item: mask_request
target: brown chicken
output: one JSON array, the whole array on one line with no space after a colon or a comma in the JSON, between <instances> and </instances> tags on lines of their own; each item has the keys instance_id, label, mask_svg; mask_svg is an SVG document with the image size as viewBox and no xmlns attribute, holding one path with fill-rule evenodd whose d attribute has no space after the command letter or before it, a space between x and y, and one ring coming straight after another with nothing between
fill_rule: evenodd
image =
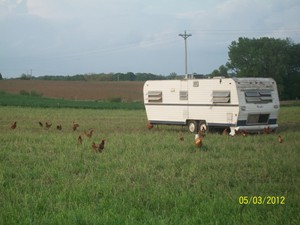
<instances>
[{"instance_id":1,"label":"brown chicken","mask_svg":"<svg viewBox=\"0 0 300 225\"><path fill-rule=\"evenodd\" d=\"M271 131L269 126L267 127L265 127L263 131L264 134L270 134Z\"/></svg>"},{"instance_id":2,"label":"brown chicken","mask_svg":"<svg viewBox=\"0 0 300 225\"><path fill-rule=\"evenodd\" d=\"M94 131L94 129L90 129L88 132L84 131L85 135L89 138L91 138Z\"/></svg>"},{"instance_id":3,"label":"brown chicken","mask_svg":"<svg viewBox=\"0 0 300 225\"><path fill-rule=\"evenodd\" d=\"M240 130L242 131L240 132L243 137L246 137L248 134L248 132L244 130Z\"/></svg>"},{"instance_id":4,"label":"brown chicken","mask_svg":"<svg viewBox=\"0 0 300 225\"><path fill-rule=\"evenodd\" d=\"M59 130L62 130L62 126L63 125L59 124L55 127Z\"/></svg>"},{"instance_id":5,"label":"brown chicken","mask_svg":"<svg viewBox=\"0 0 300 225\"><path fill-rule=\"evenodd\" d=\"M38 122L40 127L43 127L43 123L42 122Z\"/></svg>"},{"instance_id":6,"label":"brown chicken","mask_svg":"<svg viewBox=\"0 0 300 225\"><path fill-rule=\"evenodd\" d=\"M179 140L182 141L184 141L184 137L182 132L180 132L179 136Z\"/></svg>"},{"instance_id":7,"label":"brown chicken","mask_svg":"<svg viewBox=\"0 0 300 225\"><path fill-rule=\"evenodd\" d=\"M72 126L73 131L77 131L76 130L79 126L79 124L74 122L73 120L73 128Z\"/></svg>"},{"instance_id":8,"label":"brown chicken","mask_svg":"<svg viewBox=\"0 0 300 225\"><path fill-rule=\"evenodd\" d=\"M222 133L222 135L228 135L228 128L225 128Z\"/></svg>"},{"instance_id":9,"label":"brown chicken","mask_svg":"<svg viewBox=\"0 0 300 225\"><path fill-rule=\"evenodd\" d=\"M103 138L100 144L99 143L98 151L101 153L104 149L104 145L106 140L104 139Z\"/></svg>"},{"instance_id":10,"label":"brown chicken","mask_svg":"<svg viewBox=\"0 0 300 225\"><path fill-rule=\"evenodd\" d=\"M283 141L283 137L282 139L281 134L280 136L279 134L277 139L279 143L282 143Z\"/></svg>"},{"instance_id":11,"label":"brown chicken","mask_svg":"<svg viewBox=\"0 0 300 225\"><path fill-rule=\"evenodd\" d=\"M241 136L246 137L248 134L248 132L244 130L242 130L234 129L235 133L235 135L243 135Z\"/></svg>"},{"instance_id":12,"label":"brown chicken","mask_svg":"<svg viewBox=\"0 0 300 225\"><path fill-rule=\"evenodd\" d=\"M153 124L149 123L148 122L147 127L149 130L153 128Z\"/></svg>"},{"instance_id":13,"label":"brown chicken","mask_svg":"<svg viewBox=\"0 0 300 225\"><path fill-rule=\"evenodd\" d=\"M82 144L82 135L80 134L77 139L77 144L79 144L77 145Z\"/></svg>"},{"instance_id":14,"label":"brown chicken","mask_svg":"<svg viewBox=\"0 0 300 225\"><path fill-rule=\"evenodd\" d=\"M17 124L16 120L11 126L11 129L16 129L17 125Z\"/></svg>"},{"instance_id":15,"label":"brown chicken","mask_svg":"<svg viewBox=\"0 0 300 225\"><path fill-rule=\"evenodd\" d=\"M49 129L52 125L52 123L50 123L46 122L45 125L46 123L46 128Z\"/></svg>"},{"instance_id":16,"label":"brown chicken","mask_svg":"<svg viewBox=\"0 0 300 225\"><path fill-rule=\"evenodd\" d=\"M99 146L100 145L95 144L95 142L92 143L92 147L95 153L96 151L97 153Z\"/></svg>"},{"instance_id":17,"label":"brown chicken","mask_svg":"<svg viewBox=\"0 0 300 225\"><path fill-rule=\"evenodd\" d=\"M202 133L200 130L196 136L195 134L195 139L194 143L196 147L201 148L203 144L203 138Z\"/></svg>"}]
</instances>

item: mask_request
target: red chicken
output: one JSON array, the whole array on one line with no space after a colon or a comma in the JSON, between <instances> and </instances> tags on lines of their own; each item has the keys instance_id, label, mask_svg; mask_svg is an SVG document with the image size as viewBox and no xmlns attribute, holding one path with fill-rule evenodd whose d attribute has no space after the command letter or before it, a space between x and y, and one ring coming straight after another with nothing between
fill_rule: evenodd
<instances>
[{"instance_id":1,"label":"red chicken","mask_svg":"<svg viewBox=\"0 0 300 225\"><path fill-rule=\"evenodd\" d=\"M94 129L90 129L88 132L84 131L85 135L89 138L91 138L94 131Z\"/></svg>"},{"instance_id":2,"label":"red chicken","mask_svg":"<svg viewBox=\"0 0 300 225\"><path fill-rule=\"evenodd\" d=\"M46 128L49 129L52 125L52 123L50 123L46 122Z\"/></svg>"},{"instance_id":3,"label":"red chicken","mask_svg":"<svg viewBox=\"0 0 300 225\"><path fill-rule=\"evenodd\" d=\"M228 135L228 128L225 128L222 133L222 135Z\"/></svg>"},{"instance_id":4,"label":"red chicken","mask_svg":"<svg viewBox=\"0 0 300 225\"><path fill-rule=\"evenodd\" d=\"M100 144L99 143L98 151L101 153L104 149L104 145L106 140L104 139L103 138Z\"/></svg>"},{"instance_id":5,"label":"red chicken","mask_svg":"<svg viewBox=\"0 0 300 225\"><path fill-rule=\"evenodd\" d=\"M182 132L180 132L179 136L179 140L182 141L184 141L184 137Z\"/></svg>"},{"instance_id":6,"label":"red chicken","mask_svg":"<svg viewBox=\"0 0 300 225\"><path fill-rule=\"evenodd\" d=\"M17 124L16 120L11 126L11 130L12 128L13 130L16 129L17 125Z\"/></svg>"},{"instance_id":7,"label":"red chicken","mask_svg":"<svg viewBox=\"0 0 300 225\"><path fill-rule=\"evenodd\" d=\"M153 124L149 123L148 122L147 127L149 130L153 128Z\"/></svg>"},{"instance_id":8,"label":"red chicken","mask_svg":"<svg viewBox=\"0 0 300 225\"><path fill-rule=\"evenodd\" d=\"M278 139L277 137L279 143L282 143L283 141L283 137L282 139L281 135L278 135Z\"/></svg>"},{"instance_id":9,"label":"red chicken","mask_svg":"<svg viewBox=\"0 0 300 225\"><path fill-rule=\"evenodd\" d=\"M59 124L55 127L59 130L62 130L62 126L63 125Z\"/></svg>"},{"instance_id":10,"label":"red chicken","mask_svg":"<svg viewBox=\"0 0 300 225\"><path fill-rule=\"evenodd\" d=\"M79 144L77 145L82 144L82 135L80 134L77 139L77 144Z\"/></svg>"},{"instance_id":11,"label":"red chicken","mask_svg":"<svg viewBox=\"0 0 300 225\"><path fill-rule=\"evenodd\" d=\"M97 144L94 142L93 141L91 147L93 148L94 152L98 152L102 153L102 152L104 149L104 145L106 140L105 139L101 139L103 140L98 144Z\"/></svg>"},{"instance_id":12,"label":"red chicken","mask_svg":"<svg viewBox=\"0 0 300 225\"><path fill-rule=\"evenodd\" d=\"M72 126L73 131L77 131L76 130L79 126L79 124L74 122L73 120L73 128Z\"/></svg>"},{"instance_id":13,"label":"red chicken","mask_svg":"<svg viewBox=\"0 0 300 225\"><path fill-rule=\"evenodd\" d=\"M271 131L269 126L267 127L265 127L263 131L264 134L270 134Z\"/></svg>"},{"instance_id":14,"label":"red chicken","mask_svg":"<svg viewBox=\"0 0 300 225\"><path fill-rule=\"evenodd\" d=\"M201 148L203 144L203 138L201 130L200 132L199 130L198 134L195 135L195 139L194 143L196 147Z\"/></svg>"},{"instance_id":15,"label":"red chicken","mask_svg":"<svg viewBox=\"0 0 300 225\"><path fill-rule=\"evenodd\" d=\"M95 153L96 151L97 153L99 146L100 145L95 144L95 142L92 143L92 147Z\"/></svg>"}]
</instances>

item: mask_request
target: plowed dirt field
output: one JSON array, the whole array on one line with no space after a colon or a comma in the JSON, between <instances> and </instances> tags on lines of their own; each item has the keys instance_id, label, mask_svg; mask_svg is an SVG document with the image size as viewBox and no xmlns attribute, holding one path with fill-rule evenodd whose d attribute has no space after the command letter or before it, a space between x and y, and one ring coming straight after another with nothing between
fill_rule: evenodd
<instances>
[{"instance_id":1,"label":"plowed dirt field","mask_svg":"<svg viewBox=\"0 0 300 225\"><path fill-rule=\"evenodd\" d=\"M0 83L0 90L10 93L14 93L19 94L21 90L29 92L34 91L41 94L46 97L57 98L71 99L78 100L109 100L115 98L120 98L124 101L143 101L143 86L144 82L134 82L126 81L114 82L84 81L50 81L28 80L2 80Z\"/></svg>"}]
</instances>

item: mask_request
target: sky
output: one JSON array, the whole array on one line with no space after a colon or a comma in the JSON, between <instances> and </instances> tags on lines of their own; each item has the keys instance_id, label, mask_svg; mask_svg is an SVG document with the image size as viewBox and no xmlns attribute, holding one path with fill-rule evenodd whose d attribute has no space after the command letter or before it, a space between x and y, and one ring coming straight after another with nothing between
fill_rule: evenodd
<instances>
[{"instance_id":1,"label":"sky","mask_svg":"<svg viewBox=\"0 0 300 225\"><path fill-rule=\"evenodd\" d=\"M294 43L300 43L300 0L294 0L0 0L0 72L4 78L19 77L23 74L30 74L34 76L51 75L68 75L98 73L118 73L137 72L167 75L174 72L180 75L185 74L184 39L178 34L186 33L193 35L187 38L187 49L188 73L208 74L228 61L228 48L232 41L237 41L239 37L257 38L268 37L285 39L290 37Z\"/></svg>"}]
</instances>

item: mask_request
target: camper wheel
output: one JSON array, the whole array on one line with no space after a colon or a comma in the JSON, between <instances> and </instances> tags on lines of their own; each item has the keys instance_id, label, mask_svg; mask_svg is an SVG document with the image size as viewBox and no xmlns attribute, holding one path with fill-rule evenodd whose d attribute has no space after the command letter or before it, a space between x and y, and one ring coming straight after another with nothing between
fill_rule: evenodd
<instances>
[{"instance_id":1,"label":"camper wheel","mask_svg":"<svg viewBox=\"0 0 300 225\"><path fill-rule=\"evenodd\" d=\"M199 124L199 131L203 131L204 129L204 133L207 133L208 131L208 127L205 121L200 121Z\"/></svg>"},{"instance_id":2,"label":"camper wheel","mask_svg":"<svg viewBox=\"0 0 300 225\"><path fill-rule=\"evenodd\" d=\"M197 122L195 121L188 121L188 128L191 133L197 133Z\"/></svg>"}]
</instances>

